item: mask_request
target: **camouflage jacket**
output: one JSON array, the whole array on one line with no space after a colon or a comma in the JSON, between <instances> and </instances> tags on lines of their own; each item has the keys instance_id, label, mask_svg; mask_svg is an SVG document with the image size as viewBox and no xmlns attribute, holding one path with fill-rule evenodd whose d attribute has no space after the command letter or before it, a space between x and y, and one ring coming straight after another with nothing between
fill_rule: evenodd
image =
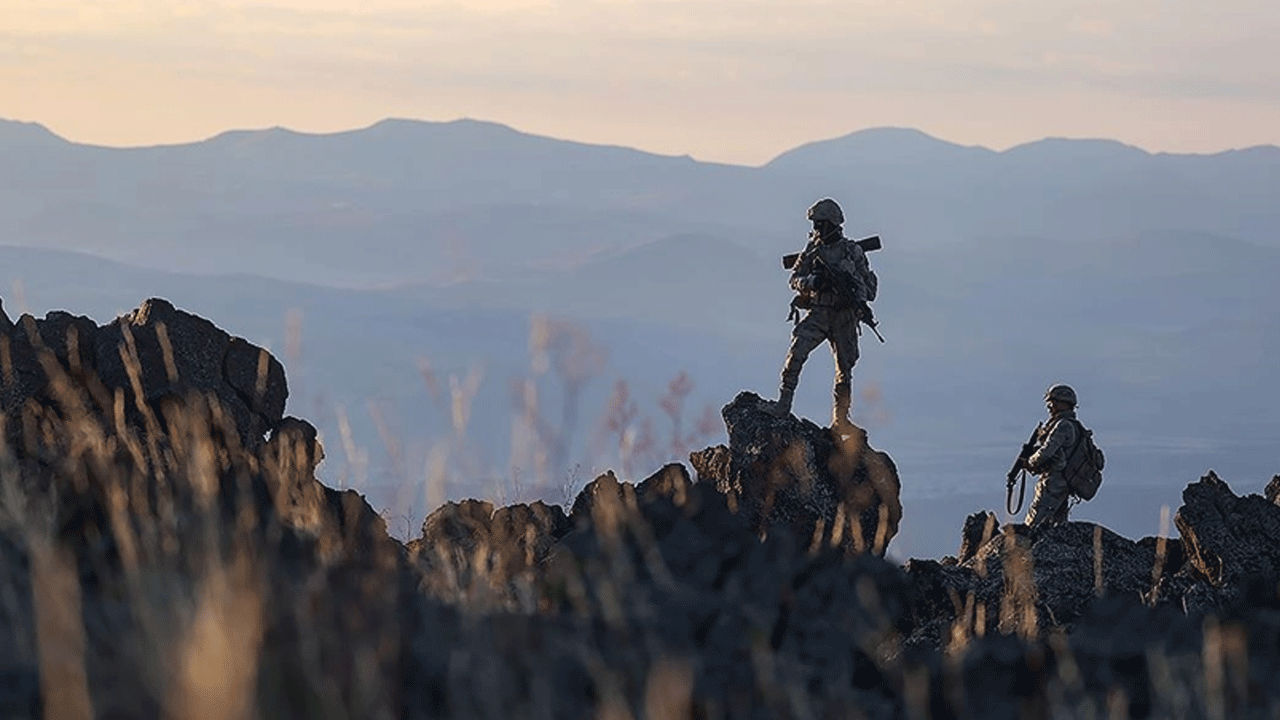
<instances>
[{"instance_id":1,"label":"camouflage jacket","mask_svg":"<svg viewBox=\"0 0 1280 720\"><path fill-rule=\"evenodd\" d=\"M809 240L794 267L790 280L790 287L797 292L810 295L812 306L831 307L841 307L849 305L830 283L843 281L855 300L868 303L875 300L878 287L878 279L870 267L865 251L853 241L843 237L838 241L831 243L822 243L815 233L811 233ZM806 279L811 276L825 279L818 282L818 289L806 288ZM828 268L839 277L832 278Z\"/></svg>"},{"instance_id":2,"label":"camouflage jacket","mask_svg":"<svg viewBox=\"0 0 1280 720\"><path fill-rule=\"evenodd\" d=\"M1034 472L1040 475L1061 474L1066 467L1068 455L1076 444L1078 432L1075 411L1067 411L1053 416L1042 430L1037 440L1037 449L1028 459L1028 464Z\"/></svg>"}]
</instances>

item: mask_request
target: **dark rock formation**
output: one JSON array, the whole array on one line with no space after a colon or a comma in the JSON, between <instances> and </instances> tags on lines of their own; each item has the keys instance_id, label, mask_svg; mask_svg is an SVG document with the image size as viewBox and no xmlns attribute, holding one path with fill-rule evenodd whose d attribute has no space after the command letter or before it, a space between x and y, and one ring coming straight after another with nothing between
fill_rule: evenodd
<instances>
[{"instance_id":1,"label":"dark rock formation","mask_svg":"<svg viewBox=\"0 0 1280 720\"><path fill-rule=\"evenodd\" d=\"M973 559L977 552L993 538L999 531L1001 525L996 515L988 511L983 511L967 517L962 529L962 539L957 559L958 563L965 563Z\"/></svg>"},{"instance_id":2,"label":"dark rock formation","mask_svg":"<svg viewBox=\"0 0 1280 720\"><path fill-rule=\"evenodd\" d=\"M1280 577L1280 510L1257 495L1237 497L1215 473L1211 472L1198 482L1190 485L1183 491L1183 505L1174 516L1175 524L1181 534L1188 561L1200 575L1219 588L1249 575L1259 574L1267 577Z\"/></svg>"},{"instance_id":3,"label":"dark rock formation","mask_svg":"<svg viewBox=\"0 0 1280 720\"><path fill-rule=\"evenodd\" d=\"M722 409L729 437L727 472L722 476L724 451L714 449L697 454L695 464L700 479L715 482L717 488L729 495L758 531L764 533L784 526L805 537L883 556L901 520L900 483L895 465L887 454L869 447L865 432L857 427L846 438L796 417L776 418L768 412L771 403L745 391Z\"/></svg>"},{"instance_id":4,"label":"dark rock formation","mask_svg":"<svg viewBox=\"0 0 1280 720\"><path fill-rule=\"evenodd\" d=\"M1043 530L1033 541L1022 525L1007 525L982 545L978 542L991 526L988 512L972 515L965 523L960 562L951 565L928 560L910 560L905 569L919 592L915 629L911 643L936 647L993 631L1034 635L1046 629L1069 628L1098 597L1120 595L1137 598L1151 591L1170 561L1167 555L1157 561L1157 543L1135 543L1093 523L1073 522Z\"/></svg>"},{"instance_id":5,"label":"dark rock formation","mask_svg":"<svg viewBox=\"0 0 1280 720\"><path fill-rule=\"evenodd\" d=\"M730 477L730 462L732 454L727 446L717 445L690 453L690 464L695 469L697 482L708 482L713 484L725 481Z\"/></svg>"},{"instance_id":6,"label":"dark rock formation","mask_svg":"<svg viewBox=\"0 0 1280 720\"><path fill-rule=\"evenodd\" d=\"M467 500L460 502L448 502L430 514L424 522L421 536L408 544L408 553L422 573L424 588L431 596L446 600L460 596L483 596L485 601L473 600L473 604L496 608L526 608L532 599L529 589L530 573L544 562L553 544L569 530L570 522L560 507L537 502L497 508L487 501Z\"/></svg>"},{"instance_id":7,"label":"dark rock formation","mask_svg":"<svg viewBox=\"0 0 1280 720\"><path fill-rule=\"evenodd\" d=\"M689 708L697 715L781 716L796 711L783 687L803 687L823 713L856 704L872 717L893 715L885 674L891 665L880 649L908 627L910 587L901 572L881 559L829 547L807 552L807 542L780 526L761 541L745 514L731 510L727 497L705 482L689 486L682 500L662 494L598 493L590 514L553 549L543 585L543 606L562 619L602 617L606 624L594 644L605 652L600 661L624 674L642 676L668 659L698 657L697 663L680 663ZM758 682L762 661L777 688Z\"/></svg>"},{"instance_id":8,"label":"dark rock formation","mask_svg":"<svg viewBox=\"0 0 1280 720\"><path fill-rule=\"evenodd\" d=\"M73 409L115 418L117 397L121 398L126 421L139 432L164 433L165 406L182 403L190 395L204 395L217 399L217 412L226 413L242 445L258 448L266 434L281 420L288 391L282 366L268 352L224 332L206 320L177 309L166 300L152 298L130 313L100 328L90 319L55 310L40 320L26 314L15 324L0 322L0 354L4 375L0 380L0 410L4 411L8 443L35 454L41 409L59 414Z\"/></svg>"},{"instance_id":9,"label":"dark rock formation","mask_svg":"<svg viewBox=\"0 0 1280 720\"><path fill-rule=\"evenodd\" d=\"M1264 493L1264 497L1269 501L1280 506L1280 475L1275 475L1265 488Z\"/></svg>"},{"instance_id":10,"label":"dark rock formation","mask_svg":"<svg viewBox=\"0 0 1280 720\"><path fill-rule=\"evenodd\" d=\"M39 320L27 314L0 334L0 405L5 423L0 458L0 644L7 648L0 666L0 705L8 716L27 716L14 709L40 702L53 714L77 714L67 707L88 705L99 717L156 717L173 712L175 702L196 702L203 679L171 669L175 660L232 685L226 700L256 707L258 716L312 715L326 707L361 717L398 715L402 628L417 582L381 519L357 493L326 489L313 474L324 453L309 422L281 418L287 389L282 367L268 354L161 300L153 300L102 329L88 319L56 311ZM236 351L265 370L247 386ZM58 697L31 697L31 687L57 687ZM241 686L260 690L237 696Z\"/></svg>"},{"instance_id":11,"label":"dark rock formation","mask_svg":"<svg viewBox=\"0 0 1280 720\"><path fill-rule=\"evenodd\" d=\"M1211 471L1199 481L1188 485L1183 492L1183 504L1174 515L1175 524L1179 531L1185 564L1164 577L1153 596L1160 602L1173 603L1189 612L1227 612L1243 603L1252 602L1249 594L1259 587L1265 595L1275 589L1280 580L1280 507L1258 495L1236 496L1224 481Z\"/></svg>"},{"instance_id":12,"label":"dark rock formation","mask_svg":"<svg viewBox=\"0 0 1280 720\"><path fill-rule=\"evenodd\" d=\"M475 500L446 504L427 517L420 538L402 547L359 493L325 488L314 474L325 454L313 425L284 415L284 370L265 353L157 300L104 328L63 312L8 324L0 307L0 404L6 421L0 469L0 717L171 717L209 708L236 717L476 718L800 718L1280 717L1280 507L1258 496L1238 497L1213 473L1186 489L1176 520L1181 537L1128 540L1096 525L1077 521L1034 534L981 512L966 519L956 557L911 560L902 569L877 556L896 529L898 480L889 457L870 449L862 432L841 439L810 423L764 415L760 398L744 393L723 409L731 444L690 455L698 481L674 463L633 486L605 472L579 494L569 514L540 502L501 507Z\"/></svg>"}]
</instances>

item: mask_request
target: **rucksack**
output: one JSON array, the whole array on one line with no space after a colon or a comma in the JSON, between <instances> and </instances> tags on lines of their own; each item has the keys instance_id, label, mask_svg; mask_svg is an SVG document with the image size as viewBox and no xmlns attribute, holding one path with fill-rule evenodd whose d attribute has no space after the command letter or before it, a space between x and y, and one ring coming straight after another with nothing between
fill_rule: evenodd
<instances>
[{"instance_id":1,"label":"rucksack","mask_svg":"<svg viewBox=\"0 0 1280 720\"><path fill-rule=\"evenodd\" d=\"M1071 420L1076 424L1078 438L1068 454L1064 473L1072 493L1086 502L1094 497L1102 481L1102 473L1105 463L1104 454L1093 441L1092 431L1086 428L1077 420Z\"/></svg>"}]
</instances>

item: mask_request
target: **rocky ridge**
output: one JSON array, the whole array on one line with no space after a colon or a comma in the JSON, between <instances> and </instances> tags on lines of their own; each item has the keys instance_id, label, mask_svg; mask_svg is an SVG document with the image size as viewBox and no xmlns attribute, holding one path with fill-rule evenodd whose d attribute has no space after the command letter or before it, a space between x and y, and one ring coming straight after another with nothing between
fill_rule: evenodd
<instances>
[{"instance_id":1,"label":"rocky ridge","mask_svg":"<svg viewBox=\"0 0 1280 720\"><path fill-rule=\"evenodd\" d=\"M210 706L229 717L487 718L491 717L824 718L1276 717L1280 704L1280 511L1274 494L1238 496L1213 472L1187 487L1176 516L1177 537L1131 540L1089 523L1070 523L1035 536L978 512L960 530L957 556L896 565L883 559L901 516L896 468L860 431L840 437L803 419L772 419L757 396L744 392L723 408L730 443L692 454L689 465L671 464L634 486L607 472L584 488L568 511L542 502L501 507L474 500L445 504L425 520L420 537L402 546L359 494L326 488L314 474L324 453L309 422L284 416L285 372L270 354L160 299L104 326L62 312L12 321L0 310L0 405L5 421L0 461L0 645L14 650L0 660L0 716L152 717L208 714Z\"/></svg>"}]
</instances>

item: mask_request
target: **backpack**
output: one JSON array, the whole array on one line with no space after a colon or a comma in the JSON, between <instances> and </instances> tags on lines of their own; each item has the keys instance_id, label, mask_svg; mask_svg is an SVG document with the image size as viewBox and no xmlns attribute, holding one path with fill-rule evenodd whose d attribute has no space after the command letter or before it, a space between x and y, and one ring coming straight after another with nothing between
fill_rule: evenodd
<instances>
[{"instance_id":1,"label":"backpack","mask_svg":"<svg viewBox=\"0 0 1280 720\"><path fill-rule=\"evenodd\" d=\"M1104 453L1094 444L1091 430L1087 429L1077 420L1073 420L1077 429L1077 440L1068 455L1064 473L1067 478L1071 492L1082 500L1088 501L1094 497L1102 481L1102 473L1105 463Z\"/></svg>"}]
</instances>

